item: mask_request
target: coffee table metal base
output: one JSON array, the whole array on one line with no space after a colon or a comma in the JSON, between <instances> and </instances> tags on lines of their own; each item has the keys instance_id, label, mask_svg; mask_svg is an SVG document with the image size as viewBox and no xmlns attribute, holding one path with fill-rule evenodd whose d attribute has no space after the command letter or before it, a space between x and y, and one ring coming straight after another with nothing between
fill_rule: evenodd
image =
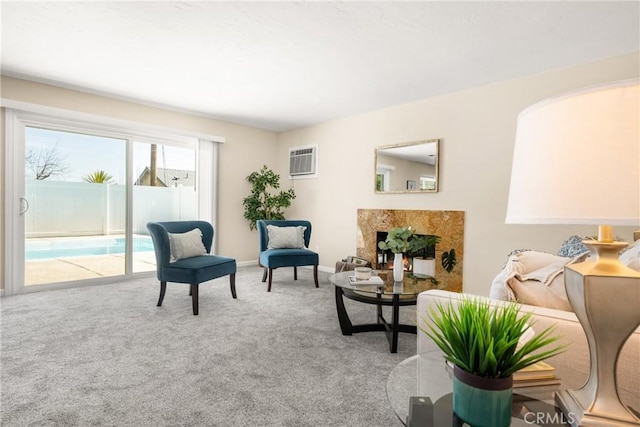
<instances>
[{"instance_id":1,"label":"coffee table metal base","mask_svg":"<svg viewBox=\"0 0 640 427\"><path fill-rule=\"evenodd\" d=\"M415 325L399 324L399 306L416 305L416 298L401 299L399 294L392 295L391 298L382 298L382 294L376 294L375 297L362 294L355 291L343 288L339 286L335 286L335 293L336 307L341 330L343 335L351 335L355 333L375 331L385 331L388 340L391 353L397 353L398 341L398 336L399 332L417 334L417 329ZM357 301L377 306L377 323L353 325L347 313L344 303L344 297ZM392 306L392 314L391 323L387 322L383 315L382 306Z\"/></svg>"}]
</instances>

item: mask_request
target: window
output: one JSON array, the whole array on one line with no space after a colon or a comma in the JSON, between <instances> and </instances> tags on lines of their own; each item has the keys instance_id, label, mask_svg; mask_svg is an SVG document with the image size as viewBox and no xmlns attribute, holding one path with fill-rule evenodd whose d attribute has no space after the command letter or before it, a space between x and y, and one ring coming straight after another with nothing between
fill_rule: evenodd
<instances>
[{"instance_id":1,"label":"window","mask_svg":"<svg viewBox=\"0 0 640 427\"><path fill-rule=\"evenodd\" d=\"M163 132L125 127L119 123L101 123L14 111L6 109L7 136L5 147L8 159L13 159L6 171L7 185L6 206L8 212L19 212L11 219L12 229L6 236L10 241L11 250L5 251L6 264L11 273L10 288L5 290L5 295L24 292L27 285L31 290L64 286L155 270L155 258L152 244L146 229L146 222L200 218L215 223L216 184L217 148L215 142ZM204 179L199 179L198 170L206 170Z\"/></svg>"}]
</instances>

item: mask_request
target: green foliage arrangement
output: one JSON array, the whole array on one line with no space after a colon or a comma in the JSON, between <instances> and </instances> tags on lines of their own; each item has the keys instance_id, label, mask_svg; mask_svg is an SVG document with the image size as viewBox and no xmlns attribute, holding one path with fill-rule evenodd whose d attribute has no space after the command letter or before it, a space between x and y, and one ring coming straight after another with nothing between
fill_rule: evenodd
<instances>
[{"instance_id":1,"label":"green foliage arrangement","mask_svg":"<svg viewBox=\"0 0 640 427\"><path fill-rule=\"evenodd\" d=\"M107 173L103 170L98 170L86 175L82 177L83 181L90 183L111 183L113 176Z\"/></svg>"},{"instance_id":2,"label":"green foliage arrangement","mask_svg":"<svg viewBox=\"0 0 640 427\"><path fill-rule=\"evenodd\" d=\"M296 197L293 187L285 191L281 191L272 194L272 189L279 189L280 185L280 177L265 165L258 171L254 171L245 179L252 184L251 194L247 197L243 199L243 205L245 209L244 216L250 223L250 230L256 229L256 221L261 219L272 220L280 220L284 219L283 209L289 207L292 200Z\"/></svg>"},{"instance_id":3,"label":"green foliage arrangement","mask_svg":"<svg viewBox=\"0 0 640 427\"><path fill-rule=\"evenodd\" d=\"M491 378L505 378L511 376L516 371L562 352L565 346L546 347L558 341L558 337L552 336L553 327L546 328L519 347L518 344L529 325L533 326L531 313L525 313L518 318L520 307L513 303L506 303L497 307L491 307L488 301L467 297L455 305L451 302L447 305L438 304L430 310L429 316L434 324L427 323L428 329L421 327L421 331L427 334L445 354L445 358L463 370L477 376Z\"/></svg>"},{"instance_id":4,"label":"green foliage arrangement","mask_svg":"<svg viewBox=\"0 0 640 427\"><path fill-rule=\"evenodd\" d=\"M418 251L425 248L436 244L440 240L440 236L420 236L414 232L410 226L408 227L397 227L389 230L385 241L379 242L378 247L383 250L390 250L394 253L409 253Z\"/></svg>"}]
</instances>

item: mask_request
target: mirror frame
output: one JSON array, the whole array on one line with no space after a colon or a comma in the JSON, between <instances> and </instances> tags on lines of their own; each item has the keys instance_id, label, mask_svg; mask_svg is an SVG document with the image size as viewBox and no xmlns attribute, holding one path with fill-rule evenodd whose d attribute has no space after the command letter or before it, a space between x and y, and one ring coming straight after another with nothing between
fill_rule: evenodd
<instances>
[{"instance_id":1,"label":"mirror frame","mask_svg":"<svg viewBox=\"0 0 640 427\"><path fill-rule=\"evenodd\" d=\"M374 190L376 194L403 194L408 193L412 194L419 193L434 193L439 191L439 166L440 156L439 149L440 139L430 139L428 140L423 140L403 143L380 146L375 148L374 173ZM429 144L431 143L435 144L435 154L436 158L434 180L435 178L435 188L431 189L420 189L419 185L414 189L387 191L379 191L377 184L378 158L380 150L385 150L395 148Z\"/></svg>"}]
</instances>

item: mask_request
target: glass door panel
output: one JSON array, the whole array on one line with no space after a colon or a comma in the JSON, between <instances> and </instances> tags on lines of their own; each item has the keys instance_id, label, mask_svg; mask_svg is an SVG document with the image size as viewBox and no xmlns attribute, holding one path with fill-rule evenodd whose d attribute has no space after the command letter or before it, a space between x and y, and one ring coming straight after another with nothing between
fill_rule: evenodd
<instances>
[{"instance_id":1,"label":"glass door panel","mask_svg":"<svg viewBox=\"0 0 640 427\"><path fill-rule=\"evenodd\" d=\"M28 208L25 214L25 285L48 284L121 275L125 274L126 228L126 140L106 137L27 126L25 130L25 186Z\"/></svg>"},{"instance_id":2,"label":"glass door panel","mask_svg":"<svg viewBox=\"0 0 640 427\"><path fill-rule=\"evenodd\" d=\"M196 165L196 152L194 148L181 147L163 144L155 144L139 142L134 142L133 149L133 176L134 180L133 191L133 260L132 269L134 273L155 270L155 257L152 244L146 226L147 222L156 221L189 220L197 218Z\"/></svg>"}]
</instances>

